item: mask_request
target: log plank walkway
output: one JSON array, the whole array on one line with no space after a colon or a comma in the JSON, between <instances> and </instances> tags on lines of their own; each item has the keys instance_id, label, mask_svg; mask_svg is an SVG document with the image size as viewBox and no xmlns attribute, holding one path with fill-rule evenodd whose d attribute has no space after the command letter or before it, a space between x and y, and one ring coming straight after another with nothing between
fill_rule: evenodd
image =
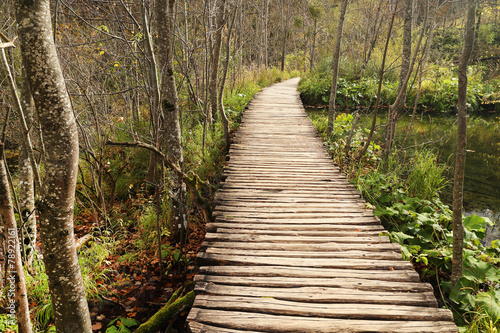
<instances>
[{"instance_id":1,"label":"log plank walkway","mask_svg":"<svg viewBox=\"0 0 500 333\"><path fill-rule=\"evenodd\" d=\"M217 195L218 204L214 212L215 222L208 224L204 248L199 254L200 273L196 277L196 298L187 320L191 332L326 332L458 332L449 310L439 309L431 286L420 281L410 262L402 260L399 245L391 244L387 237L378 236L384 230L355 189L334 164L308 118L296 90L299 79L293 79L269 87L257 94L245 112L229 154L230 159L225 169L226 181Z\"/></svg>"}]
</instances>

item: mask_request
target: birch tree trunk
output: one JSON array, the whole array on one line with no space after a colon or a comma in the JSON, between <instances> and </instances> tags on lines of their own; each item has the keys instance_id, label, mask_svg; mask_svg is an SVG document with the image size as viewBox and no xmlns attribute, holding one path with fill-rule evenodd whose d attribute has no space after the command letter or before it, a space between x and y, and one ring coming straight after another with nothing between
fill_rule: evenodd
<instances>
[{"instance_id":1,"label":"birch tree trunk","mask_svg":"<svg viewBox=\"0 0 500 333\"><path fill-rule=\"evenodd\" d=\"M336 107L336 96L339 66L342 37L345 15L348 3L349 0L342 0L339 19L336 35L336 40L334 48L333 58L332 65L332 80L330 96L328 111L328 120L327 135L329 136L333 133L334 126Z\"/></svg>"},{"instance_id":2,"label":"birch tree trunk","mask_svg":"<svg viewBox=\"0 0 500 333\"><path fill-rule=\"evenodd\" d=\"M463 245L464 231L462 219L463 203L463 190L466 150L467 142L466 137L467 117L467 109L466 105L467 99L467 83L468 79L467 74L468 64L472 54L474 42L476 11L476 0L468 0L467 22L466 24L464 42L462 53L459 61L458 76L458 101L457 106L458 110L457 131L457 149L455 165L453 196L453 246L452 269L451 282L453 287L462 275L463 271Z\"/></svg>"},{"instance_id":3,"label":"birch tree trunk","mask_svg":"<svg viewBox=\"0 0 500 333\"><path fill-rule=\"evenodd\" d=\"M167 158L174 163L178 163L181 170L183 170L183 152L181 142L181 132L179 120L179 115L178 98L174 75L173 55L174 13L175 0L162 0L156 2L156 8L159 43L159 65L161 76L161 107L165 122L165 146ZM186 203L186 187L180 174L174 171L172 176L173 186L171 195L170 218L170 224L171 236L174 238L180 234L181 243L183 243L185 232L188 226L187 222Z\"/></svg>"},{"instance_id":4,"label":"birch tree trunk","mask_svg":"<svg viewBox=\"0 0 500 333\"><path fill-rule=\"evenodd\" d=\"M73 213L78 166L79 149L77 127L54 44L51 27L50 0L33 1L29 0L16 0L16 11L24 68L26 68L28 81L33 95L46 147L45 166L45 174L41 190L38 208L41 240L43 249L43 256L47 275L57 331L61 333L92 332L90 317L75 246L73 219Z\"/></svg>"},{"instance_id":5,"label":"birch tree trunk","mask_svg":"<svg viewBox=\"0 0 500 333\"><path fill-rule=\"evenodd\" d=\"M19 332L24 333L31 333L32 329L31 325L25 280L17 230L17 225L14 214L14 209L11 197L11 193L6 168L4 161L4 145L0 142L0 214L4 223L4 232L7 251L7 268L6 273L7 287L7 309L12 315L11 311L15 311L18 323ZM16 302L11 304L10 300Z\"/></svg>"}]
</instances>

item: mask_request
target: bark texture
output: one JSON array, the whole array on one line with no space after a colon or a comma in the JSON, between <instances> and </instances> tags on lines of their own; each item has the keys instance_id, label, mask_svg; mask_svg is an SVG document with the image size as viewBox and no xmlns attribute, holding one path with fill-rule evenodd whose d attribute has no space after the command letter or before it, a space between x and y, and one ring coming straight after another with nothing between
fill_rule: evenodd
<instances>
[{"instance_id":1,"label":"bark texture","mask_svg":"<svg viewBox=\"0 0 500 333\"><path fill-rule=\"evenodd\" d=\"M167 159L173 163L178 164L180 169L183 170L183 152L181 142L181 132L179 120L179 112L177 90L174 78L173 51L174 21L175 0L163 0L157 2L156 7L159 42L159 64L161 75L161 106L165 122L165 144ZM172 172L172 183L170 214L170 226L171 234L173 238L177 237L180 232L181 243L187 228L186 199L186 187L180 173Z\"/></svg>"},{"instance_id":2,"label":"bark texture","mask_svg":"<svg viewBox=\"0 0 500 333\"><path fill-rule=\"evenodd\" d=\"M333 75L331 87L329 104L328 111L328 120L327 135L331 135L333 131L334 127L335 116L336 108L336 96L337 86L340 55L342 39L343 28L345 19L345 15L348 3L348 0L342 0L339 20L337 28L336 39L333 56L332 67L332 73Z\"/></svg>"},{"instance_id":3,"label":"bark texture","mask_svg":"<svg viewBox=\"0 0 500 333\"><path fill-rule=\"evenodd\" d=\"M42 242L44 263L48 277L50 293L54 312L56 328L60 333L92 332L90 317L75 246L73 215L79 151L77 127L52 37L51 17L49 0L32 1L28 0L17 0L16 10L23 61L38 115L46 149L45 164L45 172L38 205L40 232Z\"/></svg>"},{"instance_id":4,"label":"bark texture","mask_svg":"<svg viewBox=\"0 0 500 333\"><path fill-rule=\"evenodd\" d=\"M459 63L458 74L458 101L457 106L458 110L457 131L457 148L455 166L453 194L453 243L452 274L451 276L452 288L463 273L463 246L464 230L462 218L463 206L463 191L465 164L466 150L467 142L466 137L467 117L467 74L468 64L472 54L474 42L475 28L476 4L476 0L468 0L468 7L466 29L463 48Z\"/></svg>"}]
</instances>

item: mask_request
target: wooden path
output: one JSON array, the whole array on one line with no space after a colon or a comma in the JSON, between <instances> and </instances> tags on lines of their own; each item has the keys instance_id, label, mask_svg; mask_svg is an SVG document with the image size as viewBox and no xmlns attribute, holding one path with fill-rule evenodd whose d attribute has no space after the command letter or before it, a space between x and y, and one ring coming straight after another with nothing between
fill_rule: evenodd
<instances>
[{"instance_id":1,"label":"wooden path","mask_svg":"<svg viewBox=\"0 0 500 333\"><path fill-rule=\"evenodd\" d=\"M333 163L307 117L296 90L298 78L266 88L256 96L246 111L230 152L230 159L225 169L226 180L218 195L218 205L215 211L215 222L209 223L203 252L198 253L200 272L196 279L196 299L188 318L188 325L192 332L325 332L458 332L449 310L439 309L431 286L420 282L410 263L401 259L400 248L379 234L384 230L355 189Z\"/></svg>"}]
</instances>

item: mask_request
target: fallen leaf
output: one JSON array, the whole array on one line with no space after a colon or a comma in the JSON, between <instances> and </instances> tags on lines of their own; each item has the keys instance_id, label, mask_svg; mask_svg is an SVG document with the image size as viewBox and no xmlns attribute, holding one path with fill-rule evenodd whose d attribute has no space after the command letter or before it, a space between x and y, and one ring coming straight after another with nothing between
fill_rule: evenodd
<instances>
[{"instance_id":1,"label":"fallen leaf","mask_svg":"<svg viewBox=\"0 0 500 333\"><path fill-rule=\"evenodd\" d=\"M102 323L98 322L94 324L93 323L92 328L94 330L98 330L102 328Z\"/></svg>"}]
</instances>

